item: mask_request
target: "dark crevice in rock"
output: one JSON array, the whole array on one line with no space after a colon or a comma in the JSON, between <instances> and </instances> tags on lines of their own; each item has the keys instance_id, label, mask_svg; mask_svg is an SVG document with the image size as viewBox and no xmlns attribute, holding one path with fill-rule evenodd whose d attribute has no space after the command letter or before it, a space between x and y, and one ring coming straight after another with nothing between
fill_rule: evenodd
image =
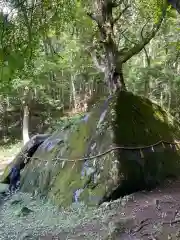
<instances>
[{"instance_id":1,"label":"dark crevice in rock","mask_svg":"<svg viewBox=\"0 0 180 240\"><path fill-rule=\"evenodd\" d=\"M43 142L36 144L31 148L29 150L27 153L27 162L25 163L24 161L20 163L20 170L23 170L26 164L28 164L31 158L34 154L38 148L42 143Z\"/></svg>"},{"instance_id":2,"label":"dark crevice in rock","mask_svg":"<svg viewBox=\"0 0 180 240\"><path fill-rule=\"evenodd\" d=\"M23 170L24 168L29 162L34 154L38 148L43 142L38 142L38 143L33 145L33 147L32 147L28 150L26 154L27 160L26 164L24 161L25 160L23 157L23 162L22 160L19 164L20 168L20 170ZM1 182L7 184L8 184L10 183L9 174L4 180L4 181Z\"/></svg>"},{"instance_id":3,"label":"dark crevice in rock","mask_svg":"<svg viewBox=\"0 0 180 240\"><path fill-rule=\"evenodd\" d=\"M143 190L148 191L150 191L154 189L158 186L158 183L152 183L148 185L143 184L145 183L140 183L136 185L133 185L132 183L125 181L124 182L116 188L109 196L104 196L104 197L100 203L101 205L104 202L108 202L113 201L125 196L132 194L136 192L139 192Z\"/></svg>"}]
</instances>

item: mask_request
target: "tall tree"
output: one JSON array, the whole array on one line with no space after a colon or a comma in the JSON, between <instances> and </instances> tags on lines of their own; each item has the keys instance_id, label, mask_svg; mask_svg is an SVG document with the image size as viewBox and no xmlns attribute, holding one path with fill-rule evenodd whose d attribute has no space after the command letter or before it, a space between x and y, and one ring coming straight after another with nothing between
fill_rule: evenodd
<instances>
[{"instance_id":1,"label":"tall tree","mask_svg":"<svg viewBox=\"0 0 180 240\"><path fill-rule=\"evenodd\" d=\"M157 20L153 25L150 31L144 31L147 25L147 21L143 27L142 26L141 33L142 39L129 46L126 45L119 47L119 42L122 41L123 33L121 28L124 24L125 18L129 17L126 15L132 16L133 14L134 7L137 7L137 3L132 1L100 0L95 0L91 7L92 7L93 11L89 11L88 14L92 20L96 22L98 29L99 33L99 37L96 42L98 46L103 48L103 52L101 56L93 55L95 59L96 66L105 74L105 80L111 90L113 89L113 86L122 90L126 90L125 82L123 75L123 64L127 62L131 57L139 53L151 40L155 36L161 25L165 16L166 12L166 3L162 3L158 6L161 10Z\"/></svg>"}]
</instances>

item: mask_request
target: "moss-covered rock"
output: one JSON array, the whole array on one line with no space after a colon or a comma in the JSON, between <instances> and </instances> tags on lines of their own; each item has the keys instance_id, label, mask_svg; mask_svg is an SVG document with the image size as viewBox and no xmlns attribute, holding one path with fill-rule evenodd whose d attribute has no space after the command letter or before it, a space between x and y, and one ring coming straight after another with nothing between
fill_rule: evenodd
<instances>
[{"instance_id":1,"label":"moss-covered rock","mask_svg":"<svg viewBox=\"0 0 180 240\"><path fill-rule=\"evenodd\" d=\"M79 122L64 129L56 132L41 145L33 156L31 161L25 168L22 175L21 190L36 193L49 197L54 203L60 206L68 206L74 201L83 201L90 205L95 205L105 200L116 198L130 192L144 188L163 181L167 176L180 174L179 154L174 145L160 143L152 148L151 145L159 141L170 142L180 138L180 131L179 124L163 110L157 105L145 99L128 92L121 92L115 96L103 99L83 118L79 120ZM117 149L104 154L107 150L118 145L126 147L123 149ZM150 147L144 148L140 146L148 145Z\"/></svg>"}]
</instances>

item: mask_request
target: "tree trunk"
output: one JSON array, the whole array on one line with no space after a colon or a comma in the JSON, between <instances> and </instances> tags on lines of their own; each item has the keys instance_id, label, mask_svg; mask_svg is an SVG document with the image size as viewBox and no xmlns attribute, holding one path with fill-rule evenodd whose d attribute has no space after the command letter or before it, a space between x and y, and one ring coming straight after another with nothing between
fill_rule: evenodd
<instances>
[{"instance_id":1,"label":"tree trunk","mask_svg":"<svg viewBox=\"0 0 180 240\"><path fill-rule=\"evenodd\" d=\"M151 63L150 56L147 51L145 47L144 50L144 68L148 67L149 70ZM144 88L144 96L147 97L149 96L149 88L150 90L149 83L149 79L147 78L145 79Z\"/></svg>"},{"instance_id":2,"label":"tree trunk","mask_svg":"<svg viewBox=\"0 0 180 240\"><path fill-rule=\"evenodd\" d=\"M167 108L167 109L169 113L171 109L172 99L173 85L171 81L169 81L168 84L169 92L168 90L168 95Z\"/></svg>"},{"instance_id":3,"label":"tree trunk","mask_svg":"<svg viewBox=\"0 0 180 240\"><path fill-rule=\"evenodd\" d=\"M168 112L170 112L171 108L172 95L170 90L169 92L168 99L168 108L167 106Z\"/></svg>"},{"instance_id":4,"label":"tree trunk","mask_svg":"<svg viewBox=\"0 0 180 240\"><path fill-rule=\"evenodd\" d=\"M23 136L23 143L24 145L28 142L30 138L29 137L29 109L28 105L25 105L23 108L23 130L22 128Z\"/></svg>"},{"instance_id":5,"label":"tree trunk","mask_svg":"<svg viewBox=\"0 0 180 240\"><path fill-rule=\"evenodd\" d=\"M124 91L126 91L126 86L124 80L123 69L123 65L119 65L121 64L117 65L114 71L112 79L114 85L116 90L120 89Z\"/></svg>"},{"instance_id":6,"label":"tree trunk","mask_svg":"<svg viewBox=\"0 0 180 240\"><path fill-rule=\"evenodd\" d=\"M161 91L160 96L160 106L163 107L163 93Z\"/></svg>"},{"instance_id":7,"label":"tree trunk","mask_svg":"<svg viewBox=\"0 0 180 240\"><path fill-rule=\"evenodd\" d=\"M147 33L145 37L143 35L143 31L146 24L144 26L141 31L142 40L136 43L131 47L124 46L124 48L120 49L116 40L117 36L114 30L117 22L120 21L121 16L125 13L130 6L129 4L125 4L124 9L118 9L122 2L121 1L105 0L94 0L94 6L95 12L87 12L88 16L94 21L95 21L98 27L100 35L100 39L98 39L98 44L95 44L96 53L92 53L92 48L90 52L96 66L101 72L104 72L106 84L107 84L111 93L114 92L114 88L116 90L126 91L126 88L123 76L123 64L127 62L131 57L139 53L151 40L156 34L160 27L166 13L166 3L162 8L162 14L159 18L159 20L154 24L152 29ZM114 17L114 7L119 11L118 16ZM101 55L102 48L104 52Z\"/></svg>"},{"instance_id":8,"label":"tree trunk","mask_svg":"<svg viewBox=\"0 0 180 240\"><path fill-rule=\"evenodd\" d=\"M8 114L7 110L8 106L8 98L7 96L3 96L2 99L1 104L2 102L3 117L3 125L2 123L3 129L3 138L4 142L6 142L8 135L9 130L8 129Z\"/></svg>"},{"instance_id":9,"label":"tree trunk","mask_svg":"<svg viewBox=\"0 0 180 240\"><path fill-rule=\"evenodd\" d=\"M74 81L74 77L75 76L71 75L71 89L72 103L72 109L76 110L77 106L76 95L76 90Z\"/></svg>"}]
</instances>

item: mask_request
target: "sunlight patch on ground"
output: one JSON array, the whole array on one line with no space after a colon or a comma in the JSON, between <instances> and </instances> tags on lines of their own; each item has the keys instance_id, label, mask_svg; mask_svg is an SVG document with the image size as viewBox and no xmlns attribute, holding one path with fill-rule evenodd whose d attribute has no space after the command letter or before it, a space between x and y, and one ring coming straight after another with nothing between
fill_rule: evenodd
<instances>
[{"instance_id":1,"label":"sunlight patch on ground","mask_svg":"<svg viewBox=\"0 0 180 240\"><path fill-rule=\"evenodd\" d=\"M13 144L6 146L0 146L0 174L1 176L6 166L13 160L16 155L20 150L22 146L22 143L20 142L15 143L17 144Z\"/></svg>"}]
</instances>

